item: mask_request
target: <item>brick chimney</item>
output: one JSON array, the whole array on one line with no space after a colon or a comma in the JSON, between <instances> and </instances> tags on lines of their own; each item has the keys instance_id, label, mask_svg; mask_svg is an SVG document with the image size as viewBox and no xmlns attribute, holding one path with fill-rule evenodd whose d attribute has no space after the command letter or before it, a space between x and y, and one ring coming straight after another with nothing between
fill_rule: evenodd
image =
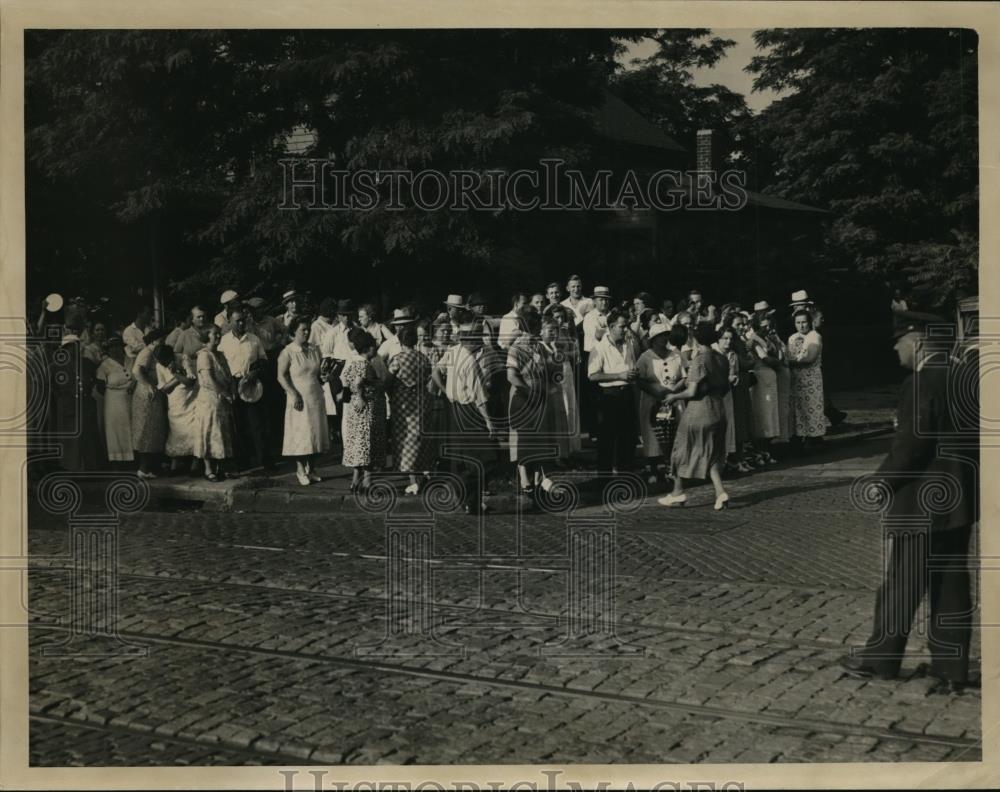
<instances>
[{"instance_id":1,"label":"brick chimney","mask_svg":"<svg viewBox=\"0 0 1000 792\"><path fill-rule=\"evenodd\" d=\"M701 171L713 171L717 169L718 165L718 136L710 129L697 130L696 137L696 170Z\"/></svg>"}]
</instances>

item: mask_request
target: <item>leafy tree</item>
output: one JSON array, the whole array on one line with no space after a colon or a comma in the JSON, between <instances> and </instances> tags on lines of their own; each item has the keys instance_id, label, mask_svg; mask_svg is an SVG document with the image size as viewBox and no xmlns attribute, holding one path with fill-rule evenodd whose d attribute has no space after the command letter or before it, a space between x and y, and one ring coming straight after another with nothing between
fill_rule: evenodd
<instances>
[{"instance_id":1,"label":"leafy tree","mask_svg":"<svg viewBox=\"0 0 1000 792\"><path fill-rule=\"evenodd\" d=\"M250 288L267 279L301 278L346 292L383 285L371 273L374 262L413 285L433 265L436 282L458 272L467 282L470 264L490 263L508 248L558 250L558 221L549 222L547 236L536 219L508 212L340 211L280 211L286 136L298 129L309 129L311 144L298 156L329 158L346 169L509 169L536 165L541 157L560 157L572 164L584 163L593 150L592 112L626 42L644 31L573 30L283 31L146 31L57 31L32 34L27 65L29 178L33 207L53 206L58 196L99 210L101 234L76 211L77 244L61 253L71 258L89 244L93 258L114 258L102 245L122 224L157 233L154 240L123 253L123 258L144 261L155 248L176 291L194 293L234 282ZM56 242L46 216L31 217L34 258L49 259ZM584 239L575 250L586 253Z\"/></svg>"},{"instance_id":2,"label":"leafy tree","mask_svg":"<svg viewBox=\"0 0 1000 792\"><path fill-rule=\"evenodd\" d=\"M650 56L635 61L630 69L619 71L613 78L614 88L624 100L685 147L694 150L697 129L711 129L719 135L725 147L718 154L722 160L739 160L745 163L747 154L740 145L752 116L743 96L720 84L698 86L694 84L694 69L714 67L736 42L713 35L709 29L660 29L652 37L659 46Z\"/></svg>"},{"instance_id":3,"label":"leafy tree","mask_svg":"<svg viewBox=\"0 0 1000 792\"><path fill-rule=\"evenodd\" d=\"M793 93L767 107L755 121L756 171L767 192L833 210L836 218L829 226L822 258L828 266L851 266L856 272L888 282L905 280L941 305L963 290L975 289L978 266L978 215L977 36L973 30L889 29L771 29L755 32L755 42L763 51L747 68L755 75L754 89L790 89Z\"/></svg>"}]
</instances>

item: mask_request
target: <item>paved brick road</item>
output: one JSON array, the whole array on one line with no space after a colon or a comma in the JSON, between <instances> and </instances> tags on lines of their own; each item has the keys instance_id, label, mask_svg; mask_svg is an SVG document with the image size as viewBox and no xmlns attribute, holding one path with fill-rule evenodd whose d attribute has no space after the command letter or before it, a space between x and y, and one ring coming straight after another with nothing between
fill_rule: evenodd
<instances>
[{"instance_id":1,"label":"paved brick road","mask_svg":"<svg viewBox=\"0 0 1000 792\"><path fill-rule=\"evenodd\" d=\"M882 559L877 519L852 510L847 493L852 476L875 467L886 441L872 441L802 466L758 473L732 483L733 509L716 515L703 487L686 510L663 510L652 501L616 520L614 577L591 605L606 618L580 630L580 603L567 595L581 580L566 559L571 527L560 515L436 516L426 581L387 576L385 518L366 514L147 513L124 519L119 542L120 632L129 642L146 646L144 657L60 658L33 651L31 663L31 761L36 765L388 763L898 761L979 760L980 702L977 695L929 696L926 678L864 682L842 678L835 661L846 645L865 639ZM56 518L35 516L30 530L33 650L66 639L68 531ZM600 507L583 507L570 519L571 525L600 524ZM428 593L400 613L399 585ZM903 667L910 677L925 648L918 636ZM88 639L79 648L107 650L106 640ZM595 565L583 577L601 576Z\"/></svg>"}]
</instances>

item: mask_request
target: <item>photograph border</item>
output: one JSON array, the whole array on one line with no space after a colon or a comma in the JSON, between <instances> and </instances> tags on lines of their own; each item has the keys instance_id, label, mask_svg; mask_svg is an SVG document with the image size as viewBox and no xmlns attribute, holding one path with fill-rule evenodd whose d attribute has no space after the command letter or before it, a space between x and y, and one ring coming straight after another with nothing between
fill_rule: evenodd
<instances>
[{"instance_id":1,"label":"photograph border","mask_svg":"<svg viewBox=\"0 0 1000 792\"><path fill-rule=\"evenodd\" d=\"M957 27L975 29L979 36L980 262L995 262L980 269L980 310L989 334L1000 332L1000 129L1000 7L990 2L713 2L602 0L526 0L451 2L447 0L368 2L362 0L234 3L215 0L161 0L144 8L122 0L0 0L0 103L2 110L0 165L0 332L23 332L25 325L24 30L34 28L300 28L589 27L602 28L661 27L755 28L774 27ZM982 705L983 758L982 762L746 765L738 764L660 765L567 765L339 766L327 768L324 790L339 782L349 785L436 782L450 790L463 783L494 784L532 783L542 790L577 782L585 789L605 781L609 787L688 789L737 783L744 788L985 788L1000 786L1000 745L1000 683L994 663L1000 656L1000 631L982 631L983 680ZM285 771L296 769L294 788L314 789L314 767L224 767L32 768L28 766L28 628L0 626L0 789L286 789ZM27 594L27 553L25 444L13 436L0 439L0 502L4 503L0 536L0 625L17 625ZM981 557L1000 558L1000 507L997 487L982 487ZM991 563L982 569L982 624L1000 624L1000 577ZM4 370L0 383L0 415L18 415L25 409L25 378ZM1000 439L982 444L982 482L998 480ZM1000 384L996 376L982 380L982 396L987 405L1000 405Z\"/></svg>"}]
</instances>

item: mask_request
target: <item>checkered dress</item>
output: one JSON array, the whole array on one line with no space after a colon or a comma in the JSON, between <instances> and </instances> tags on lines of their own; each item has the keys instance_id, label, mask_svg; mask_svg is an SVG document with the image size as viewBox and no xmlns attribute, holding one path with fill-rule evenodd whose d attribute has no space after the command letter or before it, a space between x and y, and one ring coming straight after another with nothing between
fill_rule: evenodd
<instances>
[{"instance_id":1,"label":"checkered dress","mask_svg":"<svg viewBox=\"0 0 1000 792\"><path fill-rule=\"evenodd\" d=\"M389 371L397 377L390 393L391 434L392 452L399 471L410 473L430 470L434 448L432 443L424 437L422 429L428 419L427 412L432 398L427 391L427 384L430 377L430 362L425 355L415 349L405 349L393 357L389 365Z\"/></svg>"}]
</instances>

